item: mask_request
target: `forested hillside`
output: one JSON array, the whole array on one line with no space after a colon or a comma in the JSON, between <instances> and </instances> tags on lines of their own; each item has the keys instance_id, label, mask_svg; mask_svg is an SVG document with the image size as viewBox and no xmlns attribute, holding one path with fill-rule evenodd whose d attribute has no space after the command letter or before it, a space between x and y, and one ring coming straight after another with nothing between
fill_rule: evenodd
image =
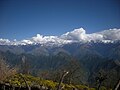
<instances>
[{"instance_id":1,"label":"forested hillside","mask_svg":"<svg viewBox=\"0 0 120 90\"><path fill-rule=\"evenodd\" d=\"M5 76L5 80L6 82L6 78L11 77L12 74L16 75L17 73L18 77L20 73L34 76L39 77L44 80L50 80L54 82L59 83L61 77L64 72L69 72L64 78L62 82L65 84L72 85L81 85L93 88L98 88L98 86L102 87L106 87L108 89L114 89L119 80L120 76L120 63L119 59L120 53L119 42L113 43L104 43L98 42L100 43L96 43L92 42L94 43L77 43L69 44L59 47L51 47L38 45L18 46L0 46L0 54L1 62L5 63L9 67L8 71L4 72L1 70L2 74L0 75ZM2 75L5 73L9 71L10 68L10 74ZM17 83L21 83L22 84L21 82L17 81ZM2 68L5 69L6 71L6 68ZM1 80L3 79L2 77Z\"/></svg>"}]
</instances>

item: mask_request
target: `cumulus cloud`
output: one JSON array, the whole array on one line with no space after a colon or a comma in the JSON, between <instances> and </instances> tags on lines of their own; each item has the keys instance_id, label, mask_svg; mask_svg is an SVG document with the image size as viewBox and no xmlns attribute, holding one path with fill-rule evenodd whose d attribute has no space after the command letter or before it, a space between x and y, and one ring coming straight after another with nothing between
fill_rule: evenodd
<instances>
[{"instance_id":1,"label":"cumulus cloud","mask_svg":"<svg viewBox=\"0 0 120 90\"><path fill-rule=\"evenodd\" d=\"M34 37L32 37L31 41L35 43L45 44L49 44L47 43L52 44L59 44L59 45L68 43L72 42L69 40L65 40L57 36L45 36L38 34Z\"/></svg>"},{"instance_id":2,"label":"cumulus cloud","mask_svg":"<svg viewBox=\"0 0 120 90\"><path fill-rule=\"evenodd\" d=\"M21 43L26 44L32 44L34 43L30 40L22 40Z\"/></svg>"},{"instance_id":3,"label":"cumulus cloud","mask_svg":"<svg viewBox=\"0 0 120 90\"><path fill-rule=\"evenodd\" d=\"M75 42L79 42L83 41L86 42L90 42L91 40L94 41L99 41L108 42L112 42L116 40L120 40L120 29L113 29L105 30L100 32L89 34L87 34L85 30L82 28L78 28L80 29L74 29L73 31L69 32L66 33L60 36L45 36L38 34L35 36L29 39L25 39L20 41L15 40L11 41L7 39L0 39L0 45L19 45L34 44L48 44L52 45L54 44L59 45Z\"/></svg>"},{"instance_id":4,"label":"cumulus cloud","mask_svg":"<svg viewBox=\"0 0 120 90\"><path fill-rule=\"evenodd\" d=\"M31 38L36 42L39 42L43 40L43 36L39 34L37 34L37 36Z\"/></svg>"},{"instance_id":5,"label":"cumulus cloud","mask_svg":"<svg viewBox=\"0 0 120 90\"><path fill-rule=\"evenodd\" d=\"M86 34L87 38L87 42L88 41L94 40L93 41L103 40L103 35L95 33L91 34Z\"/></svg>"},{"instance_id":6,"label":"cumulus cloud","mask_svg":"<svg viewBox=\"0 0 120 90\"><path fill-rule=\"evenodd\" d=\"M85 41L98 40L102 40L103 39L103 35L96 33L90 34L86 34L86 31L82 28L78 28L80 29L76 29L71 32L67 32L66 34L61 35L61 38L69 40L81 41Z\"/></svg>"},{"instance_id":7,"label":"cumulus cloud","mask_svg":"<svg viewBox=\"0 0 120 90\"><path fill-rule=\"evenodd\" d=\"M32 37L31 41L38 43L40 42L43 43L50 42L54 42L58 40L59 38L56 36L45 36L38 34L36 35L38 36Z\"/></svg>"},{"instance_id":8,"label":"cumulus cloud","mask_svg":"<svg viewBox=\"0 0 120 90\"><path fill-rule=\"evenodd\" d=\"M78 29L76 29L70 32L68 32L62 35L61 36L62 39L73 40L79 41L84 40L86 40L87 36L86 38L86 31L82 28Z\"/></svg>"},{"instance_id":9,"label":"cumulus cloud","mask_svg":"<svg viewBox=\"0 0 120 90\"><path fill-rule=\"evenodd\" d=\"M0 45L5 45L8 44L6 45L10 44L10 40L6 39L4 39L0 38Z\"/></svg>"},{"instance_id":10,"label":"cumulus cloud","mask_svg":"<svg viewBox=\"0 0 120 90\"><path fill-rule=\"evenodd\" d=\"M68 32L62 35L61 36L62 39L72 40L79 41L92 41L90 40L97 41L105 41L106 43L106 41L110 42L111 41L120 40L120 29L113 29L105 30L100 32L89 34L87 34L85 30L82 28L78 28L80 29L76 29L70 32Z\"/></svg>"},{"instance_id":11,"label":"cumulus cloud","mask_svg":"<svg viewBox=\"0 0 120 90\"><path fill-rule=\"evenodd\" d=\"M105 30L101 32L98 33L102 35L103 35L105 41L106 40L120 40L120 29L115 29L117 28L113 29Z\"/></svg>"}]
</instances>

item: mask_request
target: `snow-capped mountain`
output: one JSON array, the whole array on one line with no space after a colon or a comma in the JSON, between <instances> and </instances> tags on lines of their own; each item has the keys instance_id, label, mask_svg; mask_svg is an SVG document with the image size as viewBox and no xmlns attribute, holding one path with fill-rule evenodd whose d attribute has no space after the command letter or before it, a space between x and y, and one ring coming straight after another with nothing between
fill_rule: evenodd
<instances>
[{"instance_id":1,"label":"snow-capped mountain","mask_svg":"<svg viewBox=\"0 0 120 90\"><path fill-rule=\"evenodd\" d=\"M45 36L38 34L35 36L31 38L26 39L19 41L15 40L11 41L8 39L0 39L0 58L2 58L6 60L10 65L11 66L21 66L23 56L27 57L26 58L26 61L30 67L31 73L35 74L36 73L43 71L49 71L51 70L52 72L61 70L64 66L65 70L70 69L68 68L74 69L74 66L80 65L80 70L85 70L81 72L85 74L84 75L80 73L82 79L87 78L86 81L89 80L88 82L94 82L94 78L95 74L96 73L102 70L102 71L107 72L110 78L110 81L107 81L107 85L111 80L114 80L114 77L119 78L120 76L120 40L120 29L112 29L106 30L99 32L88 34L86 32L83 28L79 28L61 35L62 36Z\"/></svg>"},{"instance_id":2,"label":"snow-capped mountain","mask_svg":"<svg viewBox=\"0 0 120 90\"><path fill-rule=\"evenodd\" d=\"M0 38L0 45L23 45L34 44L32 45L38 44L53 45L62 45L70 43L79 42L89 42L93 41L95 42L100 41L105 43L112 42L117 41L115 40L120 40L120 29L112 29L106 30L99 32L88 34L86 32L83 28L78 28L80 29L74 29L73 31L69 32L66 33L61 35L62 36L45 36L38 34L35 36L31 38L27 39L25 39L18 41L16 39L12 41L11 41L8 39L4 39Z\"/></svg>"}]
</instances>

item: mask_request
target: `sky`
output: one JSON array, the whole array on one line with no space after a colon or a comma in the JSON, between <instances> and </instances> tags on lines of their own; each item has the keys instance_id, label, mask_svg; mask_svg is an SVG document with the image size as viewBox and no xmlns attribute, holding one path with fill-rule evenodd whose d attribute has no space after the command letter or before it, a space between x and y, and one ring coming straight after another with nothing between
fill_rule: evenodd
<instances>
[{"instance_id":1,"label":"sky","mask_svg":"<svg viewBox=\"0 0 120 90\"><path fill-rule=\"evenodd\" d=\"M86 33L91 33L98 32L102 30L105 30L115 28L120 28L120 0L0 0L0 38L7 38L11 40L15 39L20 40L25 38L29 38L36 35L36 34L49 35L55 35L59 36L64 33L72 31L74 29L83 27L86 31Z\"/></svg>"}]
</instances>

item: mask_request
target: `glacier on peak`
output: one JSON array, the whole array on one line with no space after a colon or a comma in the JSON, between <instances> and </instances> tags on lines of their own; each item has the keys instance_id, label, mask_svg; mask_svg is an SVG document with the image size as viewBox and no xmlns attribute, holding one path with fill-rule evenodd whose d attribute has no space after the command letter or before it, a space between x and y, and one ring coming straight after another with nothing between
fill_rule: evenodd
<instances>
[{"instance_id":1,"label":"glacier on peak","mask_svg":"<svg viewBox=\"0 0 120 90\"><path fill-rule=\"evenodd\" d=\"M101 41L105 43L112 42L118 40L120 40L120 29L115 29L117 28L113 29L105 30L103 31L90 34L87 34L85 30L82 28L78 28L80 29L74 29L73 31L69 32L66 33L61 35L62 36L45 36L38 34L35 36L31 38L27 39L25 39L18 41L16 39L12 41L11 41L8 39L2 39L1 37L0 41L0 45L20 45L35 44L40 44L55 45L60 45L76 42L85 42L96 41L94 42L99 41Z\"/></svg>"}]
</instances>

